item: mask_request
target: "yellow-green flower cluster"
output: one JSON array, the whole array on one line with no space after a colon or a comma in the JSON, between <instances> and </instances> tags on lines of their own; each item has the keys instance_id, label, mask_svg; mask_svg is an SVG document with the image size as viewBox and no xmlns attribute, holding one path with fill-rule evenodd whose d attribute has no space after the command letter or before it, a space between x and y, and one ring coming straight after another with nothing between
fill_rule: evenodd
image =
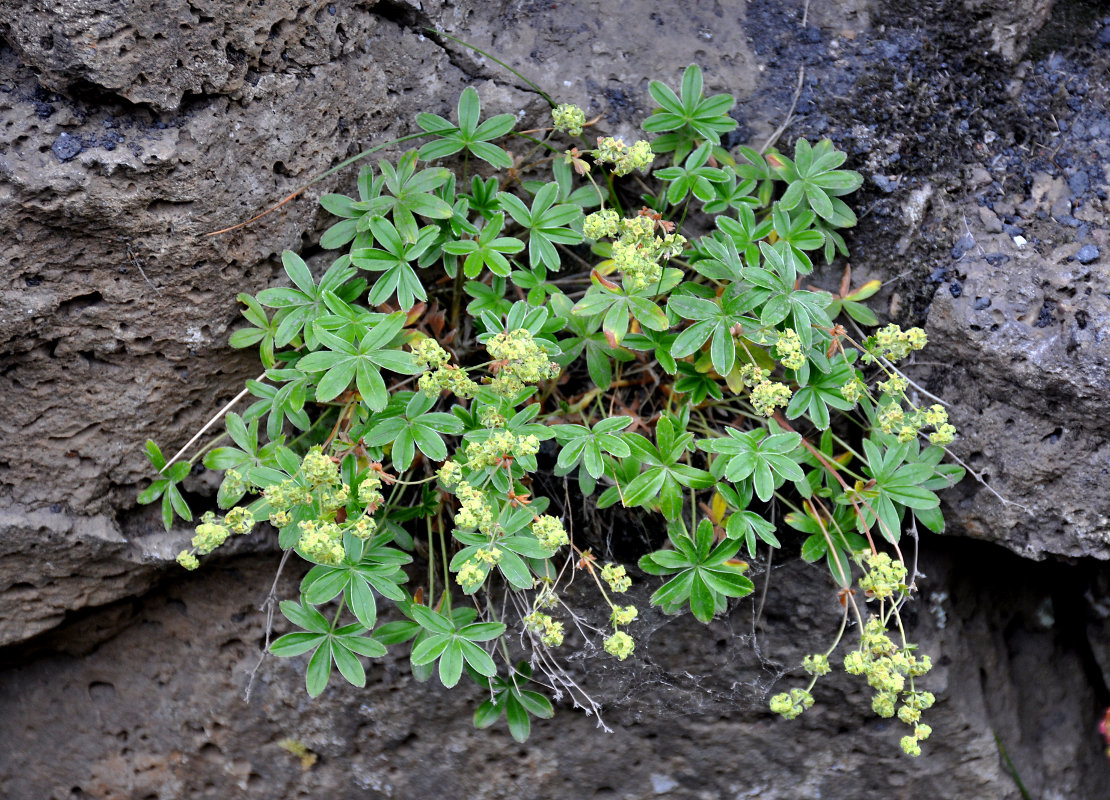
<instances>
[{"instance_id":1,"label":"yellow-green flower cluster","mask_svg":"<svg viewBox=\"0 0 1110 800\"><path fill-rule=\"evenodd\" d=\"M877 691L872 700L872 709L883 718L897 717L905 723L916 726L920 719L920 712L931 707L935 699L931 693L913 690L912 679L926 674L933 667L928 656L916 657L910 648L900 648L890 639L882 622L874 617L865 624L859 647L844 657L844 668L849 674L865 676L869 685ZM905 574L888 561L873 556L873 561L887 583L886 590L892 589L892 582L904 580ZM898 709L899 698L905 704ZM928 726L917 726L929 731Z\"/></svg>"},{"instance_id":2,"label":"yellow-green flower cluster","mask_svg":"<svg viewBox=\"0 0 1110 800\"><path fill-rule=\"evenodd\" d=\"M505 430L498 430L484 440L468 443L466 450L467 466L474 470L497 465L505 458L515 458L534 455L538 452L540 443L537 437L533 435L521 436Z\"/></svg>"},{"instance_id":3,"label":"yellow-green flower cluster","mask_svg":"<svg viewBox=\"0 0 1110 800\"><path fill-rule=\"evenodd\" d=\"M752 389L750 395L750 401L756 412L766 417L772 416L776 408L787 406L793 394L787 385L769 380L763 380Z\"/></svg>"},{"instance_id":4,"label":"yellow-green flower cluster","mask_svg":"<svg viewBox=\"0 0 1110 800\"><path fill-rule=\"evenodd\" d=\"M449 364L450 356L435 339L425 338L412 345L412 352L415 359L424 370L418 381L418 387L421 392L428 395L437 396L444 390L449 391L462 399L474 397L480 387L468 375L466 371Z\"/></svg>"},{"instance_id":5,"label":"yellow-green flower cluster","mask_svg":"<svg viewBox=\"0 0 1110 800\"><path fill-rule=\"evenodd\" d=\"M543 380L557 377L562 369L550 359L545 349L535 341L531 332L524 328L495 334L486 344L486 349L497 365L497 373L489 387L501 397L514 397L528 384L534 384Z\"/></svg>"},{"instance_id":6,"label":"yellow-green flower cluster","mask_svg":"<svg viewBox=\"0 0 1110 800\"><path fill-rule=\"evenodd\" d=\"M840 392L844 399L853 404L857 403L862 396L866 393L866 386L856 375L852 379L840 387Z\"/></svg>"},{"instance_id":7,"label":"yellow-green flower cluster","mask_svg":"<svg viewBox=\"0 0 1110 800\"><path fill-rule=\"evenodd\" d=\"M269 521L276 527L281 528L287 526L291 520L290 509L298 505L306 505L312 502L312 495L310 491L293 479L285 479L280 483L266 487L263 493L268 502L270 512Z\"/></svg>"},{"instance_id":8,"label":"yellow-green flower cluster","mask_svg":"<svg viewBox=\"0 0 1110 800\"><path fill-rule=\"evenodd\" d=\"M437 396L443 391L447 390L461 399L473 398L480 388L477 383L470 379L466 371L452 365L447 364L436 368L432 371L423 373L418 380L418 387L421 392L428 395Z\"/></svg>"},{"instance_id":9,"label":"yellow-green flower cluster","mask_svg":"<svg viewBox=\"0 0 1110 800\"><path fill-rule=\"evenodd\" d=\"M484 582L488 573L488 568L482 566L469 558L461 566L456 575L456 581L466 594L470 594L477 590Z\"/></svg>"},{"instance_id":10,"label":"yellow-green flower cluster","mask_svg":"<svg viewBox=\"0 0 1110 800\"><path fill-rule=\"evenodd\" d=\"M661 237L655 235L655 222L653 218L642 214L631 218L622 219L619 224L621 240L639 245L645 249L653 260L668 259L678 255L682 252L687 242L686 238L678 234L669 233Z\"/></svg>"},{"instance_id":11,"label":"yellow-green flower cluster","mask_svg":"<svg viewBox=\"0 0 1110 800\"><path fill-rule=\"evenodd\" d=\"M634 640L626 633L622 631L617 631L604 640L604 650L611 655L622 661L626 659L634 651L635 645Z\"/></svg>"},{"instance_id":12,"label":"yellow-green flower cluster","mask_svg":"<svg viewBox=\"0 0 1110 800\"><path fill-rule=\"evenodd\" d=\"M871 363L874 359L874 354L878 354L892 361L900 360L908 356L911 352L922 349L927 343L927 336L923 330L917 327L904 331L897 325L892 324L877 331L868 341L870 352L864 352L863 359L865 363Z\"/></svg>"},{"instance_id":13,"label":"yellow-green flower cluster","mask_svg":"<svg viewBox=\"0 0 1110 800\"><path fill-rule=\"evenodd\" d=\"M621 240L650 247L654 242L655 221L648 216L638 215L633 217L621 219L619 223L619 229Z\"/></svg>"},{"instance_id":14,"label":"yellow-green flower cluster","mask_svg":"<svg viewBox=\"0 0 1110 800\"><path fill-rule=\"evenodd\" d=\"M310 559L322 564L337 565L341 563L345 554L342 542L342 532L338 525L330 521L308 520L300 524L301 533L298 545L299 549Z\"/></svg>"},{"instance_id":15,"label":"yellow-green flower cluster","mask_svg":"<svg viewBox=\"0 0 1110 800\"><path fill-rule=\"evenodd\" d=\"M535 611L522 619L528 629L540 635L541 642L548 647L555 647L561 645L564 640L564 623L553 620L550 615Z\"/></svg>"},{"instance_id":16,"label":"yellow-green flower cluster","mask_svg":"<svg viewBox=\"0 0 1110 800\"><path fill-rule=\"evenodd\" d=\"M555 130L565 132L572 136L581 135L585 121L585 115L582 109L574 105L568 104L561 104L552 110L552 114Z\"/></svg>"},{"instance_id":17,"label":"yellow-green flower cluster","mask_svg":"<svg viewBox=\"0 0 1110 800\"><path fill-rule=\"evenodd\" d=\"M649 143L641 140L636 142L630 147L619 138L607 137L598 139L598 147L593 153L594 159L600 163L613 163L613 173L618 176L626 175L637 169L642 170L648 169L654 161L654 154Z\"/></svg>"},{"instance_id":18,"label":"yellow-green flower cluster","mask_svg":"<svg viewBox=\"0 0 1110 800\"><path fill-rule=\"evenodd\" d=\"M645 288L658 283L662 276L662 267L655 259L651 251L638 243L621 239L613 244L612 257L616 268L623 277L627 288L633 291Z\"/></svg>"},{"instance_id":19,"label":"yellow-green flower cluster","mask_svg":"<svg viewBox=\"0 0 1110 800\"><path fill-rule=\"evenodd\" d=\"M623 606L613 605L611 615L611 622L615 627L618 626L628 625L638 617L638 609L633 605Z\"/></svg>"},{"instance_id":20,"label":"yellow-green flower cluster","mask_svg":"<svg viewBox=\"0 0 1110 800\"><path fill-rule=\"evenodd\" d=\"M611 255L616 269L623 277L626 287L631 290L641 289L658 282L662 275L661 261L665 261L681 253L687 242L686 237L671 232L662 237L655 235L655 220L648 216L639 215L631 218L621 219L613 209L604 209L589 215L585 218L583 232L590 239L619 236L613 245Z\"/></svg>"},{"instance_id":21,"label":"yellow-green flower cluster","mask_svg":"<svg viewBox=\"0 0 1110 800\"><path fill-rule=\"evenodd\" d=\"M603 238L616 236L619 227L620 217L617 211L609 207L590 214L585 217L583 223L583 233L588 238L596 240Z\"/></svg>"},{"instance_id":22,"label":"yellow-green flower cluster","mask_svg":"<svg viewBox=\"0 0 1110 800\"><path fill-rule=\"evenodd\" d=\"M921 429L930 426L934 427L934 432L929 435L931 444L945 445L953 441L956 431L955 427L949 424L946 410L938 404L906 415L898 400L890 399L880 406L877 417L880 428L884 433L896 433L900 442L913 440ZM892 378L890 382L879 383L879 388L883 387L884 383L889 384L896 380Z\"/></svg>"},{"instance_id":23,"label":"yellow-green flower cluster","mask_svg":"<svg viewBox=\"0 0 1110 800\"><path fill-rule=\"evenodd\" d=\"M450 360L450 356L434 338L424 338L412 345L412 352L415 359L422 367L435 369L446 365Z\"/></svg>"},{"instance_id":24,"label":"yellow-green flower cluster","mask_svg":"<svg viewBox=\"0 0 1110 800\"><path fill-rule=\"evenodd\" d=\"M476 563L484 564L491 567L496 565L500 562L503 553L501 549L495 546L481 547L474 553L473 558Z\"/></svg>"},{"instance_id":25,"label":"yellow-green flower cluster","mask_svg":"<svg viewBox=\"0 0 1110 800\"><path fill-rule=\"evenodd\" d=\"M601 578L608 584L612 591L619 593L626 592L631 586L631 580L627 575L625 566L608 563L601 569Z\"/></svg>"},{"instance_id":26,"label":"yellow-green flower cluster","mask_svg":"<svg viewBox=\"0 0 1110 800\"><path fill-rule=\"evenodd\" d=\"M776 346L779 361L786 369L799 370L805 363L805 358L801 341L797 333L791 327L780 332Z\"/></svg>"},{"instance_id":27,"label":"yellow-green flower cluster","mask_svg":"<svg viewBox=\"0 0 1110 800\"><path fill-rule=\"evenodd\" d=\"M814 699L808 690L796 688L787 693L781 693L773 697L770 702L770 710L789 720L797 717L814 704Z\"/></svg>"},{"instance_id":28,"label":"yellow-green flower cluster","mask_svg":"<svg viewBox=\"0 0 1110 800\"><path fill-rule=\"evenodd\" d=\"M822 654L806 655L802 662L803 668L810 674L819 677L829 673L831 669L827 655Z\"/></svg>"},{"instance_id":29,"label":"yellow-green flower cluster","mask_svg":"<svg viewBox=\"0 0 1110 800\"><path fill-rule=\"evenodd\" d=\"M452 460L448 459L441 466L437 473L438 478L445 487L449 489L453 488L461 482L463 478L463 469L458 463Z\"/></svg>"},{"instance_id":30,"label":"yellow-green flower cluster","mask_svg":"<svg viewBox=\"0 0 1110 800\"><path fill-rule=\"evenodd\" d=\"M186 569L191 571L196 570L199 566L199 562L194 554L187 550L183 550L177 555L176 560L179 565Z\"/></svg>"},{"instance_id":31,"label":"yellow-green flower cluster","mask_svg":"<svg viewBox=\"0 0 1110 800\"><path fill-rule=\"evenodd\" d=\"M936 431L929 435L930 443L934 445L941 446L947 445L955 439L956 429L952 424L945 423L937 427Z\"/></svg>"},{"instance_id":32,"label":"yellow-green flower cluster","mask_svg":"<svg viewBox=\"0 0 1110 800\"><path fill-rule=\"evenodd\" d=\"M196 526L194 536L191 542L196 551L201 555L207 555L225 542L231 532L227 525L216 522L214 513L210 511L203 514L201 523Z\"/></svg>"},{"instance_id":33,"label":"yellow-green flower cluster","mask_svg":"<svg viewBox=\"0 0 1110 800\"><path fill-rule=\"evenodd\" d=\"M329 456L323 454L321 446L314 446L304 456L301 467L301 475L314 487L333 485L339 482L339 464Z\"/></svg>"},{"instance_id":34,"label":"yellow-green flower cluster","mask_svg":"<svg viewBox=\"0 0 1110 800\"><path fill-rule=\"evenodd\" d=\"M264 492L271 508L276 507L290 508L296 505L309 504L312 499L311 492L292 479L285 479L280 483L267 487Z\"/></svg>"},{"instance_id":35,"label":"yellow-green flower cluster","mask_svg":"<svg viewBox=\"0 0 1110 800\"><path fill-rule=\"evenodd\" d=\"M932 731L931 726L924 724L914 725L914 731L913 735L904 736L901 740L901 747L906 754L915 757L921 754L920 742L925 740L930 736Z\"/></svg>"},{"instance_id":36,"label":"yellow-green flower cluster","mask_svg":"<svg viewBox=\"0 0 1110 800\"><path fill-rule=\"evenodd\" d=\"M240 495L247 490L248 484L244 477L238 470L233 469L229 469L225 472L224 481L225 490L234 495Z\"/></svg>"},{"instance_id":37,"label":"yellow-green flower cluster","mask_svg":"<svg viewBox=\"0 0 1110 800\"><path fill-rule=\"evenodd\" d=\"M935 445L942 446L950 443L954 438L956 431L955 427L948 422L947 412L940 404L935 404L929 408L921 410L917 416L918 422L921 427L930 426L934 427L934 432L929 435L930 442Z\"/></svg>"},{"instance_id":38,"label":"yellow-green flower cluster","mask_svg":"<svg viewBox=\"0 0 1110 800\"><path fill-rule=\"evenodd\" d=\"M224 523L229 527L232 533L242 535L249 533L255 524L255 520L252 513L249 509L241 507L232 508L225 516Z\"/></svg>"},{"instance_id":39,"label":"yellow-green flower cluster","mask_svg":"<svg viewBox=\"0 0 1110 800\"><path fill-rule=\"evenodd\" d=\"M465 481L461 481L455 491L461 506L455 517L455 524L459 527L465 529L477 529L488 535L493 532L494 522L494 515L483 491L472 486Z\"/></svg>"},{"instance_id":40,"label":"yellow-green flower cluster","mask_svg":"<svg viewBox=\"0 0 1110 800\"><path fill-rule=\"evenodd\" d=\"M569 542L569 538L560 520L550 515L538 515L531 525L531 531L539 542L545 549L553 551Z\"/></svg>"},{"instance_id":41,"label":"yellow-green flower cluster","mask_svg":"<svg viewBox=\"0 0 1110 800\"><path fill-rule=\"evenodd\" d=\"M375 520L368 516L364 515L356 521L345 526L345 530L349 531L358 538L364 540L370 538L377 531L377 524Z\"/></svg>"},{"instance_id":42,"label":"yellow-green flower cluster","mask_svg":"<svg viewBox=\"0 0 1110 800\"><path fill-rule=\"evenodd\" d=\"M897 399L904 395L909 381L900 375L893 375L888 380L877 383L877 387L881 392L890 396L895 399Z\"/></svg>"},{"instance_id":43,"label":"yellow-green flower cluster","mask_svg":"<svg viewBox=\"0 0 1110 800\"><path fill-rule=\"evenodd\" d=\"M921 755L921 750L919 742L925 740L931 735L932 730L930 725L921 724L914 727L914 734L911 736L906 736L902 738L901 745L904 752L909 755L915 757Z\"/></svg>"},{"instance_id":44,"label":"yellow-green flower cluster","mask_svg":"<svg viewBox=\"0 0 1110 800\"><path fill-rule=\"evenodd\" d=\"M504 428L506 424L506 419L497 409L491 406L483 406L479 411L478 416L480 424L486 428Z\"/></svg>"},{"instance_id":45,"label":"yellow-green flower cluster","mask_svg":"<svg viewBox=\"0 0 1110 800\"><path fill-rule=\"evenodd\" d=\"M879 407L877 416L877 420L883 433L890 434L896 431L900 431L906 418L903 410L899 404L893 401Z\"/></svg>"},{"instance_id":46,"label":"yellow-green flower cluster","mask_svg":"<svg viewBox=\"0 0 1110 800\"><path fill-rule=\"evenodd\" d=\"M359 486L358 493L358 502L366 509L367 513L374 513L384 500L381 490L382 483L380 475L375 470L371 470Z\"/></svg>"},{"instance_id":47,"label":"yellow-green flower cluster","mask_svg":"<svg viewBox=\"0 0 1110 800\"><path fill-rule=\"evenodd\" d=\"M752 388L765 381L769 378L770 372L753 364L743 364L740 369L739 375L744 387Z\"/></svg>"},{"instance_id":48,"label":"yellow-green flower cluster","mask_svg":"<svg viewBox=\"0 0 1110 800\"><path fill-rule=\"evenodd\" d=\"M865 558L868 571L859 581L860 587L867 591L874 597L880 599L887 599L903 593L906 589L905 582L907 575L907 570L904 564L891 558L887 553L869 553Z\"/></svg>"},{"instance_id":49,"label":"yellow-green flower cluster","mask_svg":"<svg viewBox=\"0 0 1110 800\"><path fill-rule=\"evenodd\" d=\"M333 510L341 507L346 504L350 496L350 487L345 483L333 485L321 487L318 491L321 507L327 510Z\"/></svg>"}]
</instances>

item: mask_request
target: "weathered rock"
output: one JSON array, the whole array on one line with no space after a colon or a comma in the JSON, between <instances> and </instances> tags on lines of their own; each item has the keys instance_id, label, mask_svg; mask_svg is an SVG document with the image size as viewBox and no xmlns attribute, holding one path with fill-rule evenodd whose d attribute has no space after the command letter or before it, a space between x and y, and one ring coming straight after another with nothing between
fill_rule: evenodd
<instances>
[{"instance_id":1,"label":"weathered rock","mask_svg":"<svg viewBox=\"0 0 1110 800\"><path fill-rule=\"evenodd\" d=\"M1021 0L1017 3L1004 0L963 0L970 19L975 21L976 31L989 39L992 49L1010 61L1018 61L1050 15L1056 0Z\"/></svg>"},{"instance_id":2,"label":"weathered rock","mask_svg":"<svg viewBox=\"0 0 1110 800\"><path fill-rule=\"evenodd\" d=\"M211 564L204 573L177 579L138 605L125 604L68 627L40 647L61 652L33 657L0 675L0 779L11 797L65 798L73 795L174 798L457 795L478 800L526 797L698 798L899 797L907 799L1015 800L1021 795L998 756L997 733L1029 791L1082 800L1096 800L1110 767L1100 763L1097 736L1058 736L1060 729L1084 730L1095 704L1076 650L1053 615L1053 592L1083 592L1083 583L1067 572L1050 585L1034 579L1035 569L1002 551L937 544L922 551L926 593L908 619L908 633L938 665L924 683L940 700L925 716L935 730L919 760L900 755L903 724L874 717L866 684L837 670L816 687L817 705L793 723L772 717L765 707L769 694L804 684L796 663L804 653L825 649L840 620L834 588L820 569L795 562L774 571L757 639L751 637L755 600L749 599L711 627L647 610L645 584L631 597L646 613L631 629L638 639L636 657L623 665L596 650L567 645L573 674L604 706L605 734L592 719L562 703L554 720L537 722L527 745L512 744L502 722L487 731L474 731L469 718L482 693L465 685L449 692L436 683L416 684L400 653L371 664L367 689L354 689L334 674L327 692L313 702L303 691L304 658L265 661L248 704L241 697L264 633L257 605L268 589L275 559ZM299 742L319 758L308 769L279 745L284 739ZM996 569L984 579L981 559L991 559ZM296 590L286 579L282 594Z\"/></svg>"},{"instance_id":3,"label":"weathered rock","mask_svg":"<svg viewBox=\"0 0 1110 800\"><path fill-rule=\"evenodd\" d=\"M243 88L250 73L279 72L290 66L308 68L334 60L343 51L345 35L358 35L358 30L346 29L336 5L322 0L276 0L251 6L249 12L239 5L216 2L145 2L122 4L92 0L63 3L9 0L0 4L5 38L19 51L22 62L37 69L47 89L80 92L89 86L135 103L148 104L161 111L177 111L185 95L228 95ZM368 10L376 0L365 0L352 5Z\"/></svg>"},{"instance_id":4,"label":"weathered rock","mask_svg":"<svg viewBox=\"0 0 1110 800\"><path fill-rule=\"evenodd\" d=\"M277 213L240 232L213 238L203 234L250 217L346 156L409 132L410 103L445 113L466 79L442 48L380 16L348 9L325 16L349 35L308 36L314 17L300 19L291 61L275 54L277 69L258 74L232 98L220 95L191 99L175 113L161 114L125 104L44 94L31 70L19 64L13 51L0 48L0 122L11 145L0 157L1 190L11 201L0 207L0 233L7 243L0 312L5 410L0 426L4 453L20 453L18 464L8 456L0 473L0 501L14 512L52 509L56 528L111 530L131 546L74 548L22 521L3 532L9 554L35 551L60 577L49 582L0 556L0 612L0 642L14 641L35 633L62 608L80 608L87 593L67 588L66 575L152 573L173 550L152 546L161 527L150 513L131 518L124 535L115 516L118 508L133 508L134 488L149 472L136 446L150 436L167 448L167 456L259 370L251 358L227 350L227 335L236 321L235 294L270 286L281 272L274 256L286 248L302 249L302 237L319 223L314 200L341 178L318 185ZM36 584L45 602L15 615L22 602L6 588L17 581ZM60 158L55 146L63 134L84 148L76 157ZM405 97L390 86L414 86ZM106 601L107 583L95 596Z\"/></svg>"},{"instance_id":5,"label":"weathered rock","mask_svg":"<svg viewBox=\"0 0 1110 800\"><path fill-rule=\"evenodd\" d=\"M1101 412L1110 382L1110 343L1104 335L1110 324L1110 302L1096 287L1110 279L1110 271L1097 265L1081 266L1060 252L1044 257L1031 249L1021 252L1010 243L1008 262L994 267L982 256L965 256L958 266L962 288L959 298L942 289L937 295L927 325L935 357L947 365L944 369L930 368L932 388L941 396L952 400L952 419L963 434L953 449L980 473L1005 501L972 480L962 485L951 499L963 533L1001 543L1029 557L1040 558L1052 553L1110 559L1110 476L1110 431ZM977 309L985 297L990 306Z\"/></svg>"}]
</instances>

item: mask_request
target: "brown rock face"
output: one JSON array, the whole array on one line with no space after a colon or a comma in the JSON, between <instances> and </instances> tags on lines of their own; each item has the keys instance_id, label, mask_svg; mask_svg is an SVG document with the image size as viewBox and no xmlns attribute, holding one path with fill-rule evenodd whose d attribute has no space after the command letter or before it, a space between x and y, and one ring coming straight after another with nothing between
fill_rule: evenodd
<instances>
[{"instance_id":1,"label":"brown rock face","mask_svg":"<svg viewBox=\"0 0 1110 800\"><path fill-rule=\"evenodd\" d=\"M448 792L465 797L900 797L1019 798L994 734L1034 795L1101 799L1110 780L1094 725L1105 704L1110 497L1107 207L1110 126L1097 12L1078 0L1007 3L938 0L910 10L886 1L682 4L577 2L148 2L0 0L0 399L0 681L0 784L9 797L399 797ZM802 65L806 76L779 146L830 135L866 177L850 242L854 272L888 282L881 297L894 322L925 324L932 343L909 373L923 390L948 400L961 435L953 448L998 494L969 479L946 496L949 533L922 542L923 593L909 631L939 665L930 687L939 697L928 754L912 762L898 753L898 730L871 716L867 691L843 676L818 685L818 706L792 725L770 718L766 696L800 682L792 666L836 631L839 607L823 576L796 563L776 569L755 640L750 601L709 627L646 613L635 667L584 651L571 662L605 706L611 736L566 707L520 748L501 731L474 731L469 720L478 694L414 682L400 654L375 663L366 691L334 685L315 703L303 693L303 660L265 662L251 705L239 699L263 639L259 604L273 578L275 543L258 534L192 577L171 564L191 530L163 531L155 513L134 503L149 474L141 443L150 437L172 453L259 370L254 358L226 347L239 318L235 295L275 284L286 247L319 267L320 193L352 189L352 171L326 178L260 222L221 237L204 235L253 216L351 155L412 132L418 110L449 115L461 88L474 84L487 108L544 125L546 106L524 83L477 54L427 33L434 26L488 49L555 96L603 117L606 131L631 137L650 108L649 79L674 82L691 61L704 67L708 89L738 96L736 143L761 144L787 118ZM212 501L212 477L194 473L184 486L199 508ZM306 770L278 742L300 741L320 758ZM1064 32L1078 53L1052 54ZM835 287L841 264L814 277ZM640 575L641 609L653 583Z\"/></svg>"}]
</instances>

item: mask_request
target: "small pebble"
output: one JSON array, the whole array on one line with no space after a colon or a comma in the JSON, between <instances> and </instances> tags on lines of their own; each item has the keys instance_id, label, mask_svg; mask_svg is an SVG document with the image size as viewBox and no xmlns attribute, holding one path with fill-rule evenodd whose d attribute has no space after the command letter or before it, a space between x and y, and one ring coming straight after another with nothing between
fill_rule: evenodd
<instances>
[{"instance_id":1,"label":"small pebble","mask_svg":"<svg viewBox=\"0 0 1110 800\"><path fill-rule=\"evenodd\" d=\"M991 299L987 297L977 297L974 302L973 307L976 311L987 309L991 306Z\"/></svg>"},{"instance_id":2,"label":"small pebble","mask_svg":"<svg viewBox=\"0 0 1110 800\"><path fill-rule=\"evenodd\" d=\"M63 162L68 162L77 156L82 150L82 145L76 138L67 133L63 132L58 137L51 148L56 157Z\"/></svg>"},{"instance_id":3,"label":"small pebble","mask_svg":"<svg viewBox=\"0 0 1110 800\"><path fill-rule=\"evenodd\" d=\"M1069 187L1074 195L1080 195L1084 194L1088 191L1090 184L1090 180L1088 174L1084 171L1077 171L1068 181Z\"/></svg>"},{"instance_id":4,"label":"small pebble","mask_svg":"<svg viewBox=\"0 0 1110 800\"><path fill-rule=\"evenodd\" d=\"M1014 244L1019 248L1023 248L1028 242L1028 241L1025 237L1020 235L1017 235L1013 237Z\"/></svg>"},{"instance_id":5,"label":"small pebble","mask_svg":"<svg viewBox=\"0 0 1110 800\"><path fill-rule=\"evenodd\" d=\"M892 193L897 187L897 183L886 176L879 174L871 175L871 180L879 189L885 193Z\"/></svg>"},{"instance_id":6,"label":"small pebble","mask_svg":"<svg viewBox=\"0 0 1110 800\"><path fill-rule=\"evenodd\" d=\"M949 286L949 291L953 298L958 298L962 295L963 291L962 284L958 281L952 281Z\"/></svg>"},{"instance_id":7,"label":"small pebble","mask_svg":"<svg viewBox=\"0 0 1110 800\"><path fill-rule=\"evenodd\" d=\"M979 216L984 229L988 233L1001 233L1003 230L1003 224L996 214L991 209L984 207L980 207L979 212Z\"/></svg>"},{"instance_id":8,"label":"small pebble","mask_svg":"<svg viewBox=\"0 0 1110 800\"><path fill-rule=\"evenodd\" d=\"M967 252L975 246L975 240L972 235L968 234L961 238L951 250L951 258L959 260Z\"/></svg>"},{"instance_id":9,"label":"small pebble","mask_svg":"<svg viewBox=\"0 0 1110 800\"><path fill-rule=\"evenodd\" d=\"M1088 244L1082 247L1077 253L1075 257L1081 264L1088 264L1093 262L1099 258L1100 252L1096 246Z\"/></svg>"}]
</instances>

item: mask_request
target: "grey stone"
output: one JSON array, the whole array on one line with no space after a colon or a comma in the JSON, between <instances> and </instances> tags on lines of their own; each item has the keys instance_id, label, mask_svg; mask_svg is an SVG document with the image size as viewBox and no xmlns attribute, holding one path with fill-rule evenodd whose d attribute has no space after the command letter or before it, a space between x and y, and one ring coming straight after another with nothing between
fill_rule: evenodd
<instances>
[{"instance_id":1,"label":"grey stone","mask_svg":"<svg viewBox=\"0 0 1110 800\"><path fill-rule=\"evenodd\" d=\"M1068 183L1070 189L1073 194L1077 196L1083 195L1089 190L1090 184L1090 179L1086 171L1082 170L1078 170L1069 178Z\"/></svg>"},{"instance_id":2,"label":"grey stone","mask_svg":"<svg viewBox=\"0 0 1110 800\"><path fill-rule=\"evenodd\" d=\"M1089 264L1097 260L1100 255L1099 249L1095 245L1087 244L1080 248L1075 257L1081 264Z\"/></svg>"},{"instance_id":3,"label":"grey stone","mask_svg":"<svg viewBox=\"0 0 1110 800\"><path fill-rule=\"evenodd\" d=\"M59 161L66 162L71 160L77 156L82 150L82 145L76 138L65 132L60 134L51 147L51 149Z\"/></svg>"}]
</instances>

